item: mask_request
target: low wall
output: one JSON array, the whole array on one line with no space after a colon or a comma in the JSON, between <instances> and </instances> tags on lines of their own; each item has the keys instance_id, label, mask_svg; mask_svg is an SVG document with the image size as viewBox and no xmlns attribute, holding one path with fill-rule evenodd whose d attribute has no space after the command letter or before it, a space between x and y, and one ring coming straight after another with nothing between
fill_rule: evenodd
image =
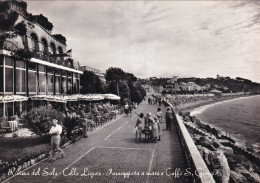
<instances>
[{"instance_id":1,"label":"low wall","mask_svg":"<svg viewBox=\"0 0 260 183\"><path fill-rule=\"evenodd\" d=\"M192 177L194 183L215 183L215 181L212 176L203 159L192 139L183 122L180 116L179 115L174 113L173 106L169 103L165 101L163 101L166 106L170 106L173 112L174 116L173 115L174 122L177 128L178 135L183 149L184 154L189 166L194 173Z\"/></svg>"}]
</instances>

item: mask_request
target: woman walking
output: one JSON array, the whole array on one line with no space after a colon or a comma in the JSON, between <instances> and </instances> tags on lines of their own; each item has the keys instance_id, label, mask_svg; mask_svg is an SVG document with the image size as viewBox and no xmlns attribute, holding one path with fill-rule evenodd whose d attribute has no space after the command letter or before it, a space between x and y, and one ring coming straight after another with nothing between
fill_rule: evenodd
<instances>
[{"instance_id":1,"label":"woman walking","mask_svg":"<svg viewBox=\"0 0 260 183\"><path fill-rule=\"evenodd\" d=\"M139 142L141 139L141 134L143 129L144 123L144 115L142 112L139 116L138 120L137 118L136 129L136 141L138 137L139 134Z\"/></svg>"},{"instance_id":2,"label":"woman walking","mask_svg":"<svg viewBox=\"0 0 260 183\"><path fill-rule=\"evenodd\" d=\"M152 132L153 140L152 138L153 142L157 143L155 142L157 142L158 134L158 125L159 121L157 116L154 115L153 117L152 126Z\"/></svg>"}]
</instances>

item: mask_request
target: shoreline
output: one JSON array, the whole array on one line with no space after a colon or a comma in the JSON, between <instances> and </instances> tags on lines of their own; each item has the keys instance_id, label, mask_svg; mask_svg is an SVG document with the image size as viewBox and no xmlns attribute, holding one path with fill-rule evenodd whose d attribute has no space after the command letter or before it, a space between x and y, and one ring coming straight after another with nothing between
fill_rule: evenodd
<instances>
[{"instance_id":1,"label":"shoreline","mask_svg":"<svg viewBox=\"0 0 260 183\"><path fill-rule=\"evenodd\" d=\"M238 99L243 98L252 97L259 96L257 95L248 95L244 96L244 95L242 96L229 96L225 98L222 98L217 100L203 101L199 101L192 103L187 103L182 106L177 106L178 110L184 112L184 113L187 112L193 112L199 108L204 107L206 108L211 107L207 105L215 104L214 105L221 102L227 102Z\"/></svg>"},{"instance_id":2,"label":"shoreline","mask_svg":"<svg viewBox=\"0 0 260 183\"><path fill-rule=\"evenodd\" d=\"M205 110L212 106L214 106L220 104L224 102L228 102L239 99L244 98L254 97L260 95L248 95L244 96L230 96L226 98L222 98L218 100L203 101L199 101L192 103L187 103L182 106L177 106L179 113L180 111L183 113L190 113L190 116L194 116L198 119L201 120L198 118L198 114L202 113ZM206 121L201 121L201 122L214 128L218 129L219 132L223 132L221 134L225 136L227 136L233 139L236 143L238 145L246 149L247 147L247 140L240 138L228 131L223 129L220 127L216 125ZM256 153L260 152L259 149L259 144L255 143L252 146L255 152Z\"/></svg>"},{"instance_id":3,"label":"shoreline","mask_svg":"<svg viewBox=\"0 0 260 183\"><path fill-rule=\"evenodd\" d=\"M206 164L208 168L214 172L223 172L219 175L212 175L216 182L223 182L223 180L227 180L231 182L239 183L246 182L260 182L260 165L259 167L260 159L260 151L256 151L251 145L251 147L246 145L245 147L239 144L240 139L234 138L234 134L230 133L230 137L222 133L223 131L218 130L222 128L216 125L202 121L195 115L191 113L195 111L198 114L202 112L208 108L225 102L230 102L230 101L259 96L260 95L246 95L248 96L225 97L218 100L202 101L191 102L190 104L186 103L186 105L181 107L179 111L178 111L181 118L200 154ZM242 140L245 138L241 138Z\"/></svg>"},{"instance_id":4,"label":"shoreline","mask_svg":"<svg viewBox=\"0 0 260 183\"><path fill-rule=\"evenodd\" d=\"M219 98L214 97L207 99L203 98L200 100L198 98L183 100L184 105L177 106L177 108L173 106L172 110L176 112L176 108L177 109L181 122L183 122L196 147L205 163L210 171L215 172L223 172L219 174L212 175L216 182L223 182L223 180L227 180L231 182L241 183L244 182L260 182L260 158L259 154L253 151L253 149L248 148L244 148L237 144L237 139L234 139L232 134L231 138L225 135L218 131L218 127L213 127L214 124L212 124L200 121L195 115L191 114L191 111L198 111L198 114L209 107L214 106L220 104L224 102L229 102L233 100L238 100L246 98L256 97L260 95L244 95L242 96L231 96ZM173 104L176 102L172 101L171 103Z\"/></svg>"}]
</instances>

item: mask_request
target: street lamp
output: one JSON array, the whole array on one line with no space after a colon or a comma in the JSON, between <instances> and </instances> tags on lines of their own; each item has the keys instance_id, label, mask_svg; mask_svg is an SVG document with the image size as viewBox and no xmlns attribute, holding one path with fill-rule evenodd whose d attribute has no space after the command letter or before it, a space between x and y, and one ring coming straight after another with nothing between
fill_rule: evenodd
<instances>
[{"instance_id":1,"label":"street lamp","mask_svg":"<svg viewBox=\"0 0 260 183\"><path fill-rule=\"evenodd\" d=\"M176 97L176 85L178 76L172 76L172 82L174 83L175 93L175 99Z\"/></svg>"},{"instance_id":2,"label":"street lamp","mask_svg":"<svg viewBox=\"0 0 260 183\"><path fill-rule=\"evenodd\" d=\"M172 76L172 82L174 83L175 93L175 106L177 109L177 99L176 92L177 88L176 83L177 85L177 80L178 76Z\"/></svg>"}]
</instances>

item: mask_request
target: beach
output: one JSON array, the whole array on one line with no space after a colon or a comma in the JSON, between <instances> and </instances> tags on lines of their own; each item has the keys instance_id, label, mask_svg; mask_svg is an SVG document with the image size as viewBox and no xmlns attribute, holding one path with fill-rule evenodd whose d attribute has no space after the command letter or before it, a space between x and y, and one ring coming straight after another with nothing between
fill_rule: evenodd
<instances>
[{"instance_id":1,"label":"beach","mask_svg":"<svg viewBox=\"0 0 260 183\"><path fill-rule=\"evenodd\" d=\"M248 96L233 96L221 98L213 100L206 101L202 100L194 102L182 104L177 106L178 110L178 111L182 111L182 113L187 113L189 112L191 116L196 116L201 122L217 129L219 133L223 135L228 136L235 140L237 145L247 148L248 144L251 144L253 148L256 152L260 152L258 140L257 139L253 141L248 137L246 138L241 134L239 134L237 130L235 128L243 128L243 126L241 127L242 126L237 127L235 122L233 123L231 127L227 129L226 130L226 126L222 126L224 125L222 124L213 123L212 120L207 120L207 118L200 117L202 113L205 117L205 115L203 112L211 107L228 102L230 103L230 102L243 98L245 98L243 99L255 97L257 95L252 95ZM230 122L228 118L226 123ZM250 131L250 129L247 130ZM222 114L217 114L220 115Z\"/></svg>"},{"instance_id":2,"label":"beach","mask_svg":"<svg viewBox=\"0 0 260 183\"><path fill-rule=\"evenodd\" d=\"M216 99L217 98L206 100L205 98L202 100L194 99L182 100L186 103L177 106L179 114L183 120L186 127L191 137L208 168L214 172L220 171L224 174L218 175L213 175L216 182L220 182L223 180L239 183L246 182L260 182L260 174L259 139L259 120L254 120L250 114L259 117L260 108L256 106L260 105L260 95L244 95L242 96L227 97ZM178 101L172 101L172 105L178 103ZM222 128L224 123L226 128ZM241 136L236 138L239 133ZM216 164L222 165L217 167Z\"/></svg>"},{"instance_id":3,"label":"beach","mask_svg":"<svg viewBox=\"0 0 260 183\"><path fill-rule=\"evenodd\" d=\"M207 101L202 100L194 102L182 104L178 105L177 107L179 111L188 112L192 112L202 107L206 107L205 108L209 105L214 104L219 102L228 101L244 97L249 97L247 96L227 96L229 97L225 97L216 99L210 99Z\"/></svg>"}]
</instances>

